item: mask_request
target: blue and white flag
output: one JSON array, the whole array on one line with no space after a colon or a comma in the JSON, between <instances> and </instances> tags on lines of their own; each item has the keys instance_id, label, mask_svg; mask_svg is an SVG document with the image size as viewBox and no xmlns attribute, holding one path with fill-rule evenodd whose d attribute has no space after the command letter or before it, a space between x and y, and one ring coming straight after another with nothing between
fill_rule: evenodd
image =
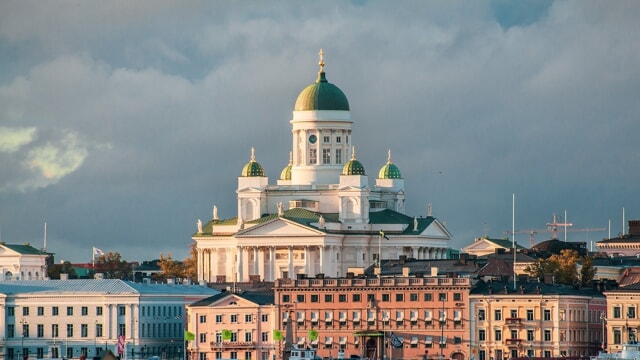
<instances>
[{"instance_id":1,"label":"blue and white flag","mask_svg":"<svg viewBox=\"0 0 640 360\"><path fill-rule=\"evenodd\" d=\"M403 338L400 338L393 334L395 333L391 332L390 339L391 337L391 345L395 348L401 348L403 344Z\"/></svg>"}]
</instances>

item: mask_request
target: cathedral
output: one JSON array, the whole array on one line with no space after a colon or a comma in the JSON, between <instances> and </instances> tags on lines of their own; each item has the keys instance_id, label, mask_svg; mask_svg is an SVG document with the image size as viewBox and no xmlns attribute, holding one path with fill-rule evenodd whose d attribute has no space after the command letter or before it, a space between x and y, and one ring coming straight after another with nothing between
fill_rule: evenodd
<instances>
[{"instance_id":1,"label":"cathedral","mask_svg":"<svg viewBox=\"0 0 640 360\"><path fill-rule=\"evenodd\" d=\"M237 195L237 215L229 219L220 219L214 205L211 220L206 222L197 221L197 231L192 236L198 247L198 280L208 282L273 281L280 278L295 278L299 276L343 277L354 271L377 264L380 259L414 258L419 259L445 259L451 235L445 225L432 216L429 208L425 217L405 215L405 189L400 170L392 161L390 153L371 184L364 165L357 160L349 102L342 90L327 80L323 52L320 51L319 70L316 81L303 89L296 99L291 120L292 148L288 161L275 184L271 184L252 147L250 161L244 165L238 178Z\"/></svg>"}]
</instances>

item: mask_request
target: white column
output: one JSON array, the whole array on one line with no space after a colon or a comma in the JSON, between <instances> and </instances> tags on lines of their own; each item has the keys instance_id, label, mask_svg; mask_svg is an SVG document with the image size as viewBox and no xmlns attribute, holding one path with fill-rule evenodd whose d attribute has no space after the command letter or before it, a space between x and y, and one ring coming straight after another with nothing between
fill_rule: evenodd
<instances>
[{"instance_id":1,"label":"white column","mask_svg":"<svg viewBox=\"0 0 640 360\"><path fill-rule=\"evenodd\" d=\"M320 245L319 248L319 268L317 272L315 273L324 273L325 265L325 247L324 245Z\"/></svg>"},{"instance_id":2,"label":"white column","mask_svg":"<svg viewBox=\"0 0 640 360\"><path fill-rule=\"evenodd\" d=\"M236 271L237 273L237 278L233 280L235 281L243 281L243 272L242 274L243 266L243 249L240 245L236 248L237 254L237 258L238 258Z\"/></svg>"},{"instance_id":3,"label":"white column","mask_svg":"<svg viewBox=\"0 0 640 360\"><path fill-rule=\"evenodd\" d=\"M276 263L275 258L275 248L276 247L272 246L269 248L270 254L269 258L270 264L269 262L270 276L270 281L275 281L276 277L275 268Z\"/></svg>"},{"instance_id":4,"label":"white column","mask_svg":"<svg viewBox=\"0 0 640 360\"><path fill-rule=\"evenodd\" d=\"M309 245L305 245L304 248L305 259L304 260L304 269L306 276L309 276L310 274L309 254Z\"/></svg>"},{"instance_id":5,"label":"white column","mask_svg":"<svg viewBox=\"0 0 640 360\"><path fill-rule=\"evenodd\" d=\"M218 262L214 260L218 255L218 253L214 247L213 249L209 249L209 254L208 258L209 264L210 273L209 282L215 282L218 275L218 271L217 266Z\"/></svg>"},{"instance_id":6,"label":"white column","mask_svg":"<svg viewBox=\"0 0 640 360\"><path fill-rule=\"evenodd\" d=\"M257 250L259 250L257 246L255 246L254 249L254 257L253 266L254 264L253 271L253 275L257 275L259 274L259 270L258 266L259 256L258 257L259 251Z\"/></svg>"},{"instance_id":7,"label":"white column","mask_svg":"<svg viewBox=\"0 0 640 360\"><path fill-rule=\"evenodd\" d=\"M289 252L288 251L289 264L289 268L288 273L289 271L289 279L295 279L294 271L294 267L293 250L293 246L290 245L288 248Z\"/></svg>"},{"instance_id":8,"label":"white column","mask_svg":"<svg viewBox=\"0 0 640 360\"><path fill-rule=\"evenodd\" d=\"M204 266L202 252L203 251L201 248L197 248L197 278L198 280L202 280L204 279L203 268Z\"/></svg>"}]
</instances>

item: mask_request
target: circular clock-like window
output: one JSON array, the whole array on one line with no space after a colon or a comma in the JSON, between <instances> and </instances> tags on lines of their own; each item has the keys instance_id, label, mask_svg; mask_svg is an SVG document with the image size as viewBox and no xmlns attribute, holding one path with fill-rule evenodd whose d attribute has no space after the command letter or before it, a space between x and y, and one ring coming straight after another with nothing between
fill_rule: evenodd
<instances>
[{"instance_id":1,"label":"circular clock-like window","mask_svg":"<svg viewBox=\"0 0 640 360\"><path fill-rule=\"evenodd\" d=\"M317 139L316 135L310 135L309 138L309 142L313 144L315 144L317 140Z\"/></svg>"}]
</instances>

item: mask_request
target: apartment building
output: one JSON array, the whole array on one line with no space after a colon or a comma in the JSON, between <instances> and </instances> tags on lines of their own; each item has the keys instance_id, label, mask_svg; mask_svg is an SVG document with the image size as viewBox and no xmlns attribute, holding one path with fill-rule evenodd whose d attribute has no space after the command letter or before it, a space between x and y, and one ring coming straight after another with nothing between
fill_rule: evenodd
<instances>
[{"instance_id":1,"label":"apartment building","mask_svg":"<svg viewBox=\"0 0 640 360\"><path fill-rule=\"evenodd\" d=\"M326 358L349 358L354 357L420 359L469 359L472 354L468 340L470 330L468 297L471 284L469 278L428 276L410 276L406 270L401 276L368 278L349 277L343 278L324 278L320 276L315 278L279 279L274 284L275 300L279 315L279 328L287 334L286 344L294 343L299 346L316 348L318 356Z\"/></svg>"},{"instance_id":2,"label":"apartment building","mask_svg":"<svg viewBox=\"0 0 640 360\"><path fill-rule=\"evenodd\" d=\"M199 301L187 306L187 313L189 321L187 334L193 339L188 342L187 349L191 360L224 359L267 360L275 357L281 342L274 339L274 332L277 328L277 308L274 303L273 291L263 292L244 292L240 293L224 292Z\"/></svg>"},{"instance_id":3,"label":"apartment building","mask_svg":"<svg viewBox=\"0 0 640 360\"><path fill-rule=\"evenodd\" d=\"M603 329L606 329L606 336L603 341L608 352L621 352L623 343L637 342L640 329L640 319L638 313L640 305L640 283L630 285L603 292L608 304L606 315L601 318Z\"/></svg>"},{"instance_id":4,"label":"apartment building","mask_svg":"<svg viewBox=\"0 0 640 360\"><path fill-rule=\"evenodd\" d=\"M473 331L469 337L473 355L478 360L499 360L523 357L567 357L596 355L601 348L602 334L601 316L605 313L607 304L604 296L592 289L579 289L563 285L540 283L536 281L528 281L526 277L516 283L509 281L479 282L471 291L470 298L471 327Z\"/></svg>"},{"instance_id":5,"label":"apartment building","mask_svg":"<svg viewBox=\"0 0 640 360\"><path fill-rule=\"evenodd\" d=\"M136 283L113 279L58 280L5 281L0 283L0 308L5 313L0 319L0 352L5 359L77 358L83 355L87 357L97 356L107 349L117 354L121 351L130 359L146 359L151 356L158 356L167 359L178 359L183 357L183 343L185 316L184 311L185 305L220 292L203 286L191 285Z\"/></svg>"}]
</instances>

